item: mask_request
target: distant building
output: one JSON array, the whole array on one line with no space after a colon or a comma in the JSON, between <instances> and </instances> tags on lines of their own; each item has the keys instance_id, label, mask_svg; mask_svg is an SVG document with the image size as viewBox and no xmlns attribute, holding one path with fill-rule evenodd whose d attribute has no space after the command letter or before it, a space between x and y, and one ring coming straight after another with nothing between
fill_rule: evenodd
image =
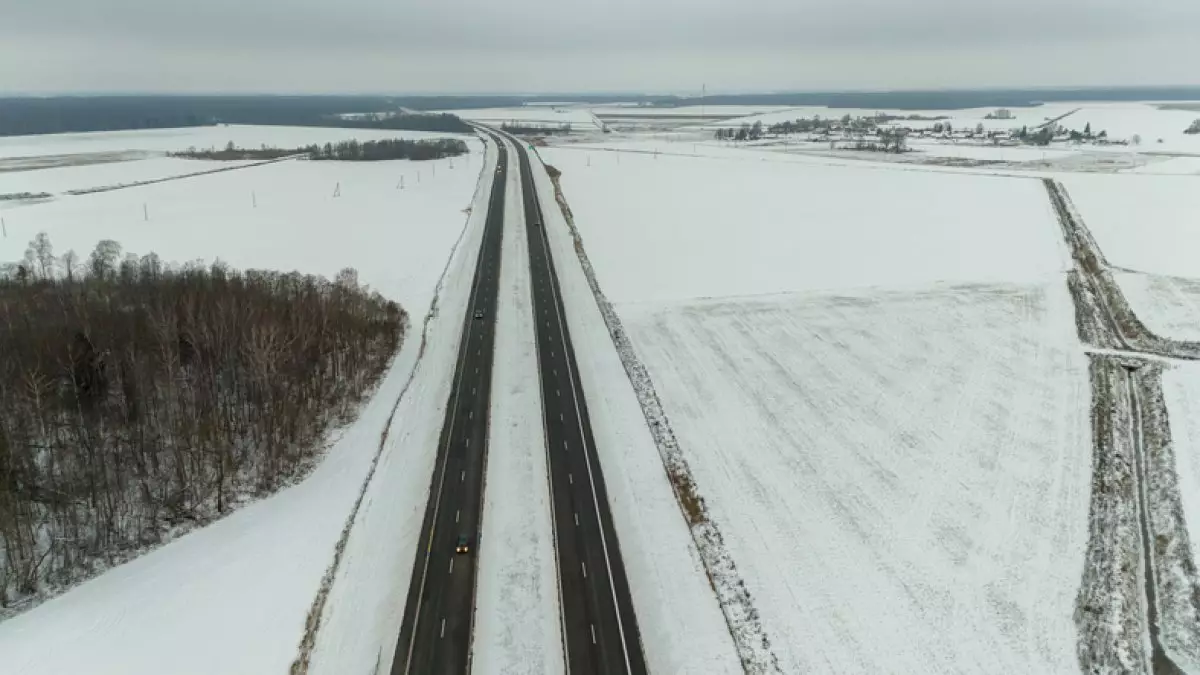
<instances>
[{"instance_id":1,"label":"distant building","mask_svg":"<svg viewBox=\"0 0 1200 675\"><path fill-rule=\"evenodd\" d=\"M1010 120L1014 118L1014 116L1010 109L1000 108L989 114L984 119L1006 120Z\"/></svg>"}]
</instances>

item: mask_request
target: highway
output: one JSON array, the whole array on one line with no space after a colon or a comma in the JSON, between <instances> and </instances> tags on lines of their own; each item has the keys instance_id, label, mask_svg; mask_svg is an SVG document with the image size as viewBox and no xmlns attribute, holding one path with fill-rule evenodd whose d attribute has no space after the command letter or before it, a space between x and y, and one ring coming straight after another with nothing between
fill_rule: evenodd
<instances>
[{"instance_id":1,"label":"highway","mask_svg":"<svg viewBox=\"0 0 1200 675\"><path fill-rule=\"evenodd\" d=\"M623 565L566 318L565 309L526 148L514 139L519 156L524 208L528 238L537 345L558 568L567 675L644 675L647 671L629 586Z\"/></svg>"},{"instance_id":2,"label":"highway","mask_svg":"<svg viewBox=\"0 0 1200 675\"><path fill-rule=\"evenodd\" d=\"M647 671L634 610L596 450L561 295L532 175L529 156L519 141L512 139L518 152L527 235L529 240L531 280L546 446L528 450L547 454L559 587L565 670L568 675L645 675ZM498 169L492 188L479 257L463 327L457 364L434 468L429 498L391 671L392 675L467 675L471 670L471 649L479 537L486 469L495 323L502 249L506 175L510 170L507 150L493 131L484 130L499 147ZM459 555L454 550L461 535L470 537L471 553Z\"/></svg>"},{"instance_id":3,"label":"highway","mask_svg":"<svg viewBox=\"0 0 1200 675\"><path fill-rule=\"evenodd\" d=\"M434 469L428 503L392 667L391 675L469 674L480 516L486 468L495 319L499 286L506 178L508 159L504 145L499 143L498 171L493 182L483 236L461 338L459 353ZM455 549L460 534L470 537L471 553L458 556Z\"/></svg>"}]
</instances>

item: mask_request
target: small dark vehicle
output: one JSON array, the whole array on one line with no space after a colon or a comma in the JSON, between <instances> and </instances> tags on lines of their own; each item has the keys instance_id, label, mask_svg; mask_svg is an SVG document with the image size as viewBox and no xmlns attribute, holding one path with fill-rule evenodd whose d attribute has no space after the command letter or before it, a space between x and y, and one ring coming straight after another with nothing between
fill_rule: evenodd
<instances>
[{"instance_id":1,"label":"small dark vehicle","mask_svg":"<svg viewBox=\"0 0 1200 675\"><path fill-rule=\"evenodd\" d=\"M470 552L470 537L464 533L458 536L455 549L457 554L466 554Z\"/></svg>"}]
</instances>

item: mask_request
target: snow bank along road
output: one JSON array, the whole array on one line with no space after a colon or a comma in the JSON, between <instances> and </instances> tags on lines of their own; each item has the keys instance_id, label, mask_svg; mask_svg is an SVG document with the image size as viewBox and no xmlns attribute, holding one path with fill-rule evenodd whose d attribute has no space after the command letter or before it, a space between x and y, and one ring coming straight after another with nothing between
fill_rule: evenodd
<instances>
[{"instance_id":1,"label":"snow bank along road","mask_svg":"<svg viewBox=\"0 0 1200 675\"><path fill-rule=\"evenodd\" d=\"M470 650L476 576L475 555L455 555L456 539L465 534L476 549L486 465L495 318L498 294L504 208L505 180L494 180L487 218L460 345L459 355L438 450L430 494L392 668L392 673L468 673L470 669ZM502 178L507 170L507 151L500 143L497 175Z\"/></svg>"},{"instance_id":2,"label":"snow bank along road","mask_svg":"<svg viewBox=\"0 0 1200 675\"><path fill-rule=\"evenodd\" d=\"M539 364L559 574L566 664L568 674L616 674L643 675L647 670L629 586L622 560L566 319L566 313L526 149L516 141L520 157L523 198L528 236Z\"/></svg>"}]
</instances>

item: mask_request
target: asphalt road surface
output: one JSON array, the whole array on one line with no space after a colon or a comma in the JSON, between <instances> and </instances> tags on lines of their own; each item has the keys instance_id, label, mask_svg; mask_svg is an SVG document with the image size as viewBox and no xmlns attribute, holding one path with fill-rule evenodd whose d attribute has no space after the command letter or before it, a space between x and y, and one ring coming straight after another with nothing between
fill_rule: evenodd
<instances>
[{"instance_id":1,"label":"asphalt road surface","mask_svg":"<svg viewBox=\"0 0 1200 675\"><path fill-rule=\"evenodd\" d=\"M520 159L523 199L530 254L531 277L551 493L560 585L565 656L568 675L645 675L647 671L629 586L622 561L567 324L566 315L532 175L529 156L522 143L515 141Z\"/></svg>"},{"instance_id":2,"label":"asphalt road surface","mask_svg":"<svg viewBox=\"0 0 1200 675\"><path fill-rule=\"evenodd\" d=\"M428 504L392 668L392 675L469 674L480 516L486 467L495 317L498 296L508 156L503 144L499 144L498 170L493 183L483 237L460 343L460 349L434 470ZM456 554L457 540L464 535L469 539L470 553Z\"/></svg>"}]
</instances>

